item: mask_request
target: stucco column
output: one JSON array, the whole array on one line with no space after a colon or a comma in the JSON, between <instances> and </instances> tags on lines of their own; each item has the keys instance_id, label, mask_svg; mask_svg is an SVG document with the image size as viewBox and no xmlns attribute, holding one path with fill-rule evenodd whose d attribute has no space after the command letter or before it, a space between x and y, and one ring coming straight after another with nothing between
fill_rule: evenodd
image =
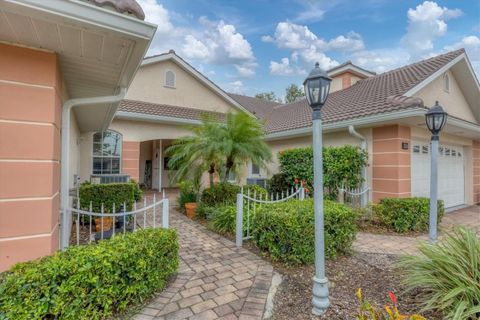
<instances>
[{"instance_id":1,"label":"stucco column","mask_svg":"<svg viewBox=\"0 0 480 320\"><path fill-rule=\"evenodd\" d=\"M130 175L130 178L138 182L139 181L140 159L140 142L132 141L123 141L122 150L122 173L125 174Z\"/></svg>"},{"instance_id":2,"label":"stucco column","mask_svg":"<svg viewBox=\"0 0 480 320\"><path fill-rule=\"evenodd\" d=\"M411 163L410 127L395 125L373 128L372 132L373 148L373 155L372 159L373 167L372 187L373 191L373 201L377 202L383 198L396 198L409 197L411 194L411 170L410 161ZM402 148L407 146L407 149Z\"/></svg>"},{"instance_id":3,"label":"stucco column","mask_svg":"<svg viewBox=\"0 0 480 320\"><path fill-rule=\"evenodd\" d=\"M61 104L62 80L60 75L56 54L3 44L0 44L0 212L0 273L16 263L33 259L50 254L58 249L59 243L59 192Z\"/></svg>"}]
</instances>

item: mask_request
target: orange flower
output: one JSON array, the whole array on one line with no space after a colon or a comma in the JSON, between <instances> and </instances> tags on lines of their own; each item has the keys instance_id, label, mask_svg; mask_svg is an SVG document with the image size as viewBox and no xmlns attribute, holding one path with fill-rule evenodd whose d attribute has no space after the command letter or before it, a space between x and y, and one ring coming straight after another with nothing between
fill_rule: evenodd
<instances>
[{"instance_id":1,"label":"orange flower","mask_svg":"<svg viewBox=\"0 0 480 320\"><path fill-rule=\"evenodd\" d=\"M297 185L299 181L296 177L294 180L295 185L296 183Z\"/></svg>"},{"instance_id":2,"label":"orange flower","mask_svg":"<svg viewBox=\"0 0 480 320\"><path fill-rule=\"evenodd\" d=\"M305 188L305 192L308 193L311 191L307 188Z\"/></svg>"}]
</instances>

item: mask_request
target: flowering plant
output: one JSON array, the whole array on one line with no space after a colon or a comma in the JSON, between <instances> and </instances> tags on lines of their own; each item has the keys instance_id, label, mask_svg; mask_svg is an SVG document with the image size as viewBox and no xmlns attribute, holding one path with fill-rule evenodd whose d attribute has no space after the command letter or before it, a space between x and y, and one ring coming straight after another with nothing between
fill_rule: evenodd
<instances>
[{"instance_id":1,"label":"flowering plant","mask_svg":"<svg viewBox=\"0 0 480 320\"><path fill-rule=\"evenodd\" d=\"M357 298L360 303L360 308L359 313L356 317L357 320L426 320L425 318L417 314L411 315L401 315L397 307L397 302L395 294L393 292L389 292L389 295L392 305L386 304L384 310L376 308L370 304L367 300L363 298L361 288L359 288L356 293Z\"/></svg>"}]
</instances>

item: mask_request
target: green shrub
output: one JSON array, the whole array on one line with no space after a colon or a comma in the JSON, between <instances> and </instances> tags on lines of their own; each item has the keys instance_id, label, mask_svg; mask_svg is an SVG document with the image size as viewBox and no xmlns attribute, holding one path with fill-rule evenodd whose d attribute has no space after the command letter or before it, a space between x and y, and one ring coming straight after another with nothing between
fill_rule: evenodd
<instances>
[{"instance_id":1,"label":"green shrub","mask_svg":"<svg viewBox=\"0 0 480 320\"><path fill-rule=\"evenodd\" d=\"M436 244L423 242L419 249L419 255L401 257L400 261L397 266L400 270L403 277L403 283L408 291L421 289L417 298L424 311L431 310L438 310L444 312L444 319L463 320L469 319L473 320L480 316L480 240L473 230L459 228Z\"/></svg>"},{"instance_id":2,"label":"green shrub","mask_svg":"<svg viewBox=\"0 0 480 320\"><path fill-rule=\"evenodd\" d=\"M314 212L312 199L302 200L292 200L275 204L265 205L258 209L253 227L253 239L259 248L267 251L274 260L282 260L288 263L312 263L314 259ZM345 205L326 200L324 204L326 256L333 259L337 254L349 252L356 235L356 216L353 210Z\"/></svg>"},{"instance_id":3,"label":"green shrub","mask_svg":"<svg viewBox=\"0 0 480 320\"><path fill-rule=\"evenodd\" d=\"M131 183L135 185L134 192L134 200L137 201L141 200L143 196L143 192L139 185L134 179L130 179L130 183Z\"/></svg>"},{"instance_id":4,"label":"green shrub","mask_svg":"<svg viewBox=\"0 0 480 320\"><path fill-rule=\"evenodd\" d=\"M210 207L210 221L209 223L212 229L220 233L235 233L236 227L236 205L222 205L215 207Z\"/></svg>"},{"instance_id":5,"label":"green shrub","mask_svg":"<svg viewBox=\"0 0 480 320\"><path fill-rule=\"evenodd\" d=\"M247 185L243 186L243 193L246 195L250 194L250 197L253 197L255 194L257 199L261 198L265 199L267 195L267 190L259 185L254 184L252 185Z\"/></svg>"},{"instance_id":6,"label":"green shrub","mask_svg":"<svg viewBox=\"0 0 480 320\"><path fill-rule=\"evenodd\" d=\"M118 235L113 239L101 241L95 245L75 246L36 261L18 264L9 271L0 274L0 319L104 319L124 310L132 304L141 302L165 287L168 280L176 271L179 264L177 236L173 229L148 229L122 235Z\"/></svg>"},{"instance_id":7,"label":"green shrub","mask_svg":"<svg viewBox=\"0 0 480 320\"><path fill-rule=\"evenodd\" d=\"M293 181L288 181L286 175L283 173L278 173L274 175L273 175L271 179L268 180L267 185L268 192L274 194L279 193L279 195L282 191L289 190L292 186L293 188L294 184Z\"/></svg>"},{"instance_id":8,"label":"green shrub","mask_svg":"<svg viewBox=\"0 0 480 320\"><path fill-rule=\"evenodd\" d=\"M180 193L178 199L177 197L177 201L179 208L182 212L185 211L185 205L186 203L197 202L198 194L198 193L195 189L194 183L190 181L184 181L180 183Z\"/></svg>"},{"instance_id":9,"label":"green shrub","mask_svg":"<svg viewBox=\"0 0 480 320\"><path fill-rule=\"evenodd\" d=\"M325 196L331 199L336 199L339 187L343 186L351 188L357 188L362 182L361 171L367 165L368 153L360 148L348 145L340 147L323 147L323 168L324 184L326 192ZM278 156L280 163L281 172L285 175L287 181L294 181L295 178L301 181L306 181L308 189L313 190L313 151L311 147L300 148L281 151Z\"/></svg>"},{"instance_id":10,"label":"green shrub","mask_svg":"<svg viewBox=\"0 0 480 320\"><path fill-rule=\"evenodd\" d=\"M139 197L139 186L135 183L122 183L100 184L92 184L88 182L81 184L79 192L81 208L84 210L88 210L91 202L92 204L92 208L94 212L101 212L102 202L104 206L104 212L109 213L113 212L113 206L115 203L115 209L118 213L121 205L126 204L126 210L131 210L136 198Z\"/></svg>"},{"instance_id":11,"label":"green shrub","mask_svg":"<svg viewBox=\"0 0 480 320\"><path fill-rule=\"evenodd\" d=\"M201 201L204 205L212 207L214 206L228 204L232 204L236 203L236 199L238 192L239 194L241 189L239 186L229 183L217 183L211 187L203 190L201 198Z\"/></svg>"},{"instance_id":12,"label":"green shrub","mask_svg":"<svg viewBox=\"0 0 480 320\"><path fill-rule=\"evenodd\" d=\"M409 231L424 231L428 230L429 220L429 198L414 197L412 198L385 198L381 200L379 204L373 207L375 214L381 222L387 226L392 228L397 232L401 233ZM440 223L444 213L444 204L442 200L438 200L438 222Z\"/></svg>"}]
</instances>

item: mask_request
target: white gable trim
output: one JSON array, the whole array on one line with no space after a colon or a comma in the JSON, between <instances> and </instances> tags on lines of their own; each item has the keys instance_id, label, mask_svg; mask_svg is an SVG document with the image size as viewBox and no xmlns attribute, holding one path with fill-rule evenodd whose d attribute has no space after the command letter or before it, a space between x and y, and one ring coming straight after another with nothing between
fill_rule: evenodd
<instances>
[{"instance_id":1,"label":"white gable trim","mask_svg":"<svg viewBox=\"0 0 480 320\"><path fill-rule=\"evenodd\" d=\"M205 85L229 103L238 109L244 112L253 117L255 116L235 100L232 98L224 91L209 79L202 74L185 61L178 56L172 52L168 52L170 53L145 58L140 66L144 66L170 60L174 62L178 65L183 69L189 73L195 78Z\"/></svg>"},{"instance_id":2,"label":"white gable trim","mask_svg":"<svg viewBox=\"0 0 480 320\"><path fill-rule=\"evenodd\" d=\"M473 77L476 79L475 75L471 66L471 65L466 57L465 53L463 53L448 63L421 82L411 89L404 94L404 96L410 97L414 95L434 81L437 78L442 75L448 70L452 67L459 62L464 59L466 60ZM477 79L476 81L477 89L480 90L480 86Z\"/></svg>"},{"instance_id":3,"label":"white gable trim","mask_svg":"<svg viewBox=\"0 0 480 320\"><path fill-rule=\"evenodd\" d=\"M349 72L361 76L368 77L366 78L371 77L376 75L376 73L369 72L358 67L352 64L348 64L346 65L341 67L337 69L335 69L328 73L329 76L332 77L345 72Z\"/></svg>"}]
</instances>

